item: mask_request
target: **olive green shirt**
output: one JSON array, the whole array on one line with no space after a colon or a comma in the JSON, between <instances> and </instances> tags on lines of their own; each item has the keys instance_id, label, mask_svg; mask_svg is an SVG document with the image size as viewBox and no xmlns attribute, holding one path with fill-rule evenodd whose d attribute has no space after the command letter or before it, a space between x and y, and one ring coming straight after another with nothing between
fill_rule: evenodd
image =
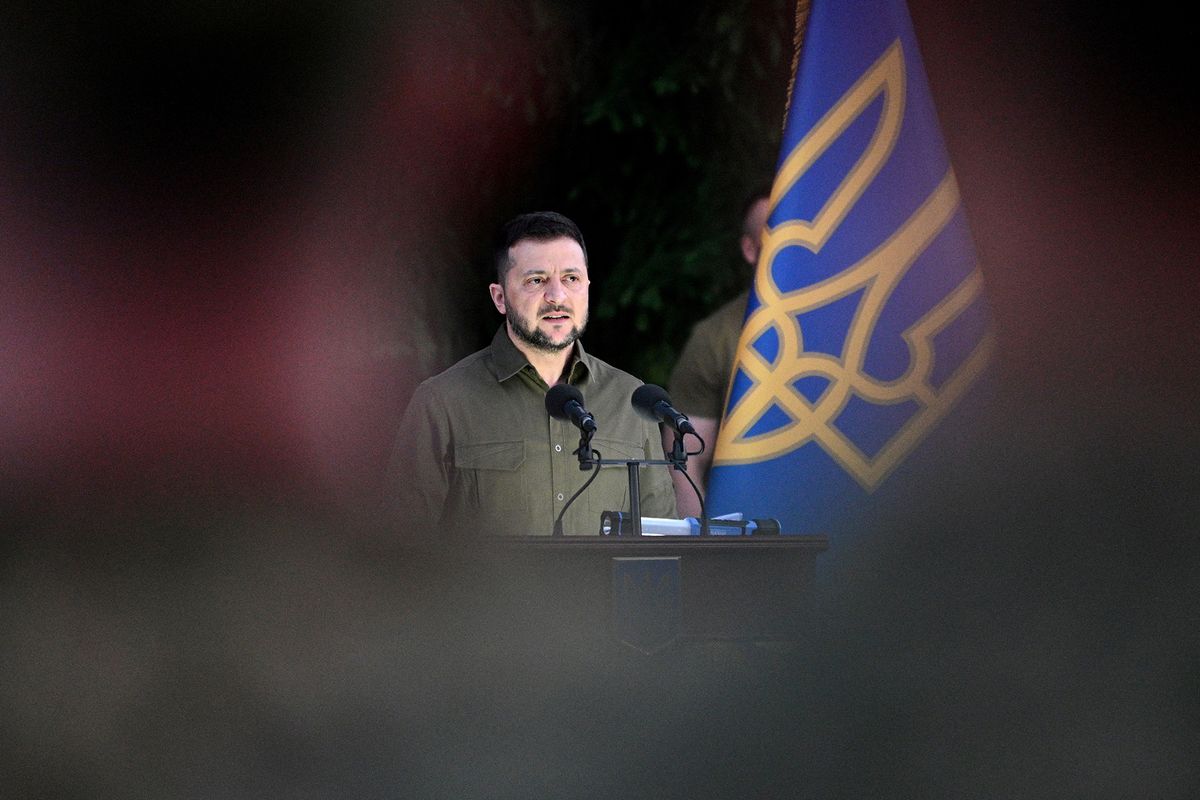
<instances>
[{"instance_id":1,"label":"olive green shirt","mask_svg":"<svg viewBox=\"0 0 1200 800\"><path fill-rule=\"evenodd\" d=\"M389 477L397 512L404 515L403 528L469 534L548 535L565 504L593 473L581 470L577 454L581 431L570 422L551 418L545 407L547 385L511 341L503 324L490 345L422 383L413 395L398 432ZM579 341L567 372L568 382L579 389L598 426L591 445L603 459L664 459L658 425L635 414L629 399L641 381L584 352ZM571 504L562 521L565 534L597 534L602 511L629 511L628 470L621 464L601 467L590 487ZM642 466L639 473L642 516L675 517L675 497L666 466Z\"/></svg>"},{"instance_id":2,"label":"olive green shirt","mask_svg":"<svg viewBox=\"0 0 1200 800\"><path fill-rule=\"evenodd\" d=\"M743 325L749 293L749 289L695 325L669 378L668 388L675 407L688 415L719 420L723 417L728 386Z\"/></svg>"}]
</instances>

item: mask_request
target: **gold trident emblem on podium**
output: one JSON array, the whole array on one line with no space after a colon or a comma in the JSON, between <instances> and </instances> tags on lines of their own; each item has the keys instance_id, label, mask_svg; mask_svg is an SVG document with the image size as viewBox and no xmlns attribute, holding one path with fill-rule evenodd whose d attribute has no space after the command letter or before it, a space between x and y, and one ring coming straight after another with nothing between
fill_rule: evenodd
<instances>
[{"instance_id":1,"label":"gold trident emblem on podium","mask_svg":"<svg viewBox=\"0 0 1200 800\"><path fill-rule=\"evenodd\" d=\"M774 262L784 248L801 247L818 254L887 161L899 136L905 112L905 61L898 40L840 99L786 157L772 189L771 209L838 138L879 98L883 98L879 120L867 146L811 220L787 219L766 230L754 286L760 304L745 322L735 366L749 381L749 387L722 421L715 452L715 464L744 464L768 460L788 453L811 441L815 442L868 491L875 489L940 421L982 373L996 346L990 330L948 378L936 387L931 380L935 359L934 338L983 294L979 266L902 334L910 356L905 372L893 380L881 380L864 373L867 351L882 313L898 283L918 257L958 211L960 199L953 172L949 169L937 186L898 228L865 257L829 278L794 291L782 291L773 277ZM909 404L916 410L877 452L868 455L836 426L836 420L853 396L875 405ZM860 294L841 355L805 351L798 316L854 295ZM810 376L828 380L828 387L814 402L797 392L793 382ZM765 432L750 434L755 425L771 407L782 411L790 421ZM753 345L771 332L779 344L770 360Z\"/></svg>"}]
</instances>

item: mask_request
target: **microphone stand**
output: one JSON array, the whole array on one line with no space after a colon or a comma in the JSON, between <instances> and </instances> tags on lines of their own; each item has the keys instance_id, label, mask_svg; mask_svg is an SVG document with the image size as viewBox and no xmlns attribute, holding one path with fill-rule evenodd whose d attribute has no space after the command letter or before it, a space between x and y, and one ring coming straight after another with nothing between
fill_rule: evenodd
<instances>
[{"instance_id":1,"label":"microphone stand","mask_svg":"<svg viewBox=\"0 0 1200 800\"><path fill-rule=\"evenodd\" d=\"M595 431L582 430L580 439L579 446L573 454L577 454L579 461L579 467L581 471L589 471L593 468L591 441Z\"/></svg>"},{"instance_id":2,"label":"microphone stand","mask_svg":"<svg viewBox=\"0 0 1200 800\"><path fill-rule=\"evenodd\" d=\"M640 506L640 478L639 474L640 464L636 461L626 461L628 475L632 529L632 535L640 537L642 533L642 524Z\"/></svg>"},{"instance_id":3,"label":"microphone stand","mask_svg":"<svg viewBox=\"0 0 1200 800\"><path fill-rule=\"evenodd\" d=\"M603 458L601 453L590 446L592 433L584 431L581 436L579 448L573 453L578 456L581 471L593 470L592 475L566 502L555 521L552 536L563 536L562 519L567 509L590 485L600 475L598 467L624 465L627 470L630 500L632 536L643 536L640 503L640 467L645 466L668 466L681 471L697 495L701 508L699 524L701 537L711 535L703 496L686 470L686 460L689 455L698 455L704 452L705 442L700 438L701 449L694 453L687 453L682 441L684 435L677 432L671 454L665 459L608 460Z\"/></svg>"}]
</instances>

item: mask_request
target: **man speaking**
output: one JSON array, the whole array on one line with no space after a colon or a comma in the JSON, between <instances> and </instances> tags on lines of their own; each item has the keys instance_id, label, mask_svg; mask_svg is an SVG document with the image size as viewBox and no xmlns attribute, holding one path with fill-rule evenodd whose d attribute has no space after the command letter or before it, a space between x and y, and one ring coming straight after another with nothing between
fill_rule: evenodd
<instances>
[{"instance_id":1,"label":"man speaking","mask_svg":"<svg viewBox=\"0 0 1200 800\"><path fill-rule=\"evenodd\" d=\"M553 211L518 216L502 227L495 251L496 282L489 286L492 302L505 319L489 345L419 385L401 422L392 457L390 492L409 529L426 526L432 531L465 534L549 535L563 507L593 474L581 469L578 448L581 430L570 420L551 417L546 406L546 392L558 383L574 386L597 425L591 444L598 459L623 460L663 459L659 427L636 414L629 399L641 381L586 353L580 340L588 319L589 285L586 247L577 225ZM561 526L566 534L595 534L604 510L629 510L628 472L623 464L602 467L589 487L567 510ZM674 517L676 500L666 466L646 466L641 469L641 508L644 516Z\"/></svg>"}]
</instances>

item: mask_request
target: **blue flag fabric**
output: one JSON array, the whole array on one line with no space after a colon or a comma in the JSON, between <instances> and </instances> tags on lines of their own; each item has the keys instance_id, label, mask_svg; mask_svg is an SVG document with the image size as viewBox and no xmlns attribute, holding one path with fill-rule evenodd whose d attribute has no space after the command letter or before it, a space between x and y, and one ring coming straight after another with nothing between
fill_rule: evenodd
<instances>
[{"instance_id":1,"label":"blue flag fabric","mask_svg":"<svg viewBox=\"0 0 1200 800\"><path fill-rule=\"evenodd\" d=\"M839 532L863 505L877 500L956 412L984 374L995 348L977 259L924 74L907 9L901 0L813 0L793 89L764 238L714 456L706 508L710 516L742 511L748 518L776 518L789 533L829 533L835 550Z\"/></svg>"}]
</instances>

